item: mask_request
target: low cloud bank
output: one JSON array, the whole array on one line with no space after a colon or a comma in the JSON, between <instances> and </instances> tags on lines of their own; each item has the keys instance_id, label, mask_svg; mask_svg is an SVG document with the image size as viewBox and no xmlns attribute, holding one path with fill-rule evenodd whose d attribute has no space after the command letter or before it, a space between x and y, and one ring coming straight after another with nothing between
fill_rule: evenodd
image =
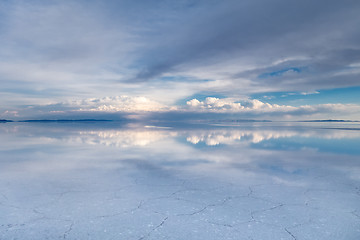
<instances>
[{"instance_id":1,"label":"low cloud bank","mask_svg":"<svg viewBox=\"0 0 360 240\"><path fill-rule=\"evenodd\" d=\"M134 97L126 96L114 96L116 97L93 98L55 103L44 105L33 105L20 109L10 109L0 114L0 118L13 119L27 119L31 118L52 119L79 119L83 118L102 119L110 119L114 120L123 119L174 121L198 120L245 119L294 120L321 119L336 119L359 120L360 116L360 105L354 104L327 104L295 106L285 105L271 104L254 99L245 99L223 98L208 97L201 101L195 98L186 102L186 105L179 106L163 104L148 98L139 96Z\"/></svg>"}]
</instances>

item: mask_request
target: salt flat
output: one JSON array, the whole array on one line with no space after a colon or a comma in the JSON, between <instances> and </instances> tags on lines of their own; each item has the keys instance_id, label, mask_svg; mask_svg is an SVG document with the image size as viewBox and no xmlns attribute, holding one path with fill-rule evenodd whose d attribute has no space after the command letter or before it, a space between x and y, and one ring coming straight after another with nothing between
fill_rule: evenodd
<instances>
[{"instance_id":1,"label":"salt flat","mask_svg":"<svg viewBox=\"0 0 360 240\"><path fill-rule=\"evenodd\" d=\"M184 126L180 128L156 126L120 126L114 123L5 123L0 125L0 239L220 239L251 239L255 240L276 239L338 239L350 240L360 239L360 132L357 124L333 123L302 124L258 123L244 123L237 126Z\"/></svg>"}]
</instances>

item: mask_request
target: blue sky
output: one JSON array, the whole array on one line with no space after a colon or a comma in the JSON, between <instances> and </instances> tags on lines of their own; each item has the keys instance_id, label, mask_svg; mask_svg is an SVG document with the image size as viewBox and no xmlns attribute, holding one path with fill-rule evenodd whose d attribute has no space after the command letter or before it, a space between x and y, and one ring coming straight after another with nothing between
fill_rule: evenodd
<instances>
[{"instance_id":1,"label":"blue sky","mask_svg":"<svg viewBox=\"0 0 360 240\"><path fill-rule=\"evenodd\" d=\"M104 116L139 118L161 116L168 118L181 115L185 118L246 118L284 120L323 119L339 119L360 120L360 2L348 0L343 1L325 0L316 1L254 0L237 1L201 0L118 1L82 0L63 1L41 0L9 0L0 2L0 118L13 119Z\"/></svg>"},{"instance_id":2,"label":"blue sky","mask_svg":"<svg viewBox=\"0 0 360 240\"><path fill-rule=\"evenodd\" d=\"M285 104L289 104L293 106L309 105L314 104L324 104L329 103L334 104L338 103L349 104L360 104L360 87L350 87L346 88L339 88L319 90L310 92L272 92L258 93L251 95L252 98L257 99L261 101L265 101L272 104L278 104L282 105Z\"/></svg>"}]
</instances>

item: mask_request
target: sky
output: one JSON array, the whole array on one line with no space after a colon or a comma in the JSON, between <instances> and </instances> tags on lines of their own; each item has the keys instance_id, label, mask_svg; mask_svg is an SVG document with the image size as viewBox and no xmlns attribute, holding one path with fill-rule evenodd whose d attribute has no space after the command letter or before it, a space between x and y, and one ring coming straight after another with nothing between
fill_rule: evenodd
<instances>
[{"instance_id":1,"label":"sky","mask_svg":"<svg viewBox=\"0 0 360 240\"><path fill-rule=\"evenodd\" d=\"M89 118L182 120L217 119L256 119L289 120L331 119L360 120L360 0L321 0L317 1L273 0L197 0L154 0L110 0L106 1L94 0L2 0L0 7L0 119L30 119Z\"/></svg>"}]
</instances>

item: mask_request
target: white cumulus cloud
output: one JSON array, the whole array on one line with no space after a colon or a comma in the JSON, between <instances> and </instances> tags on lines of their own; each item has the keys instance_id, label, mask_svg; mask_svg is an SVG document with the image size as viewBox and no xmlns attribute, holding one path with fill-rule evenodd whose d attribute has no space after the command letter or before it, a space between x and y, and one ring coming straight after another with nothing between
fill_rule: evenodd
<instances>
[{"instance_id":1,"label":"white cumulus cloud","mask_svg":"<svg viewBox=\"0 0 360 240\"><path fill-rule=\"evenodd\" d=\"M272 104L255 99L242 99L224 98L222 99L213 97L209 97L202 101L195 99L187 101L187 110L193 112L212 113L227 114L225 113L234 114L240 117L254 117L265 116L274 119L279 119L283 118L300 120L301 119L334 119L334 117L340 119L358 119L360 114L360 105L354 104L328 104L306 105L296 106Z\"/></svg>"},{"instance_id":2,"label":"white cumulus cloud","mask_svg":"<svg viewBox=\"0 0 360 240\"><path fill-rule=\"evenodd\" d=\"M226 112L253 111L251 110L266 111L270 111L275 109L280 110L290 110L295 108L289 106L265 103L255 99L238 100L230 98L224 98L222 99L214 97L208 97L203 101L199 101L198 99L194 99L187 101L187 106L192 110L205 111Z\"/></svg>"},{"instance_id":3,"label":"white cumulus cloud","mask_svg":"<svg viewBox=\"0 0 360 240\"><path fill-rule=\"evenodd\" d=\"M79 106L79 110L86 111L94 111L115 112L125 112L148 111L160 111L169 110L170 108L165 105L141 96L132 97L130 96L114 96L116 97L93 98L76 101L70 102L70 105Z\"/></svg>"}]
</instances>

